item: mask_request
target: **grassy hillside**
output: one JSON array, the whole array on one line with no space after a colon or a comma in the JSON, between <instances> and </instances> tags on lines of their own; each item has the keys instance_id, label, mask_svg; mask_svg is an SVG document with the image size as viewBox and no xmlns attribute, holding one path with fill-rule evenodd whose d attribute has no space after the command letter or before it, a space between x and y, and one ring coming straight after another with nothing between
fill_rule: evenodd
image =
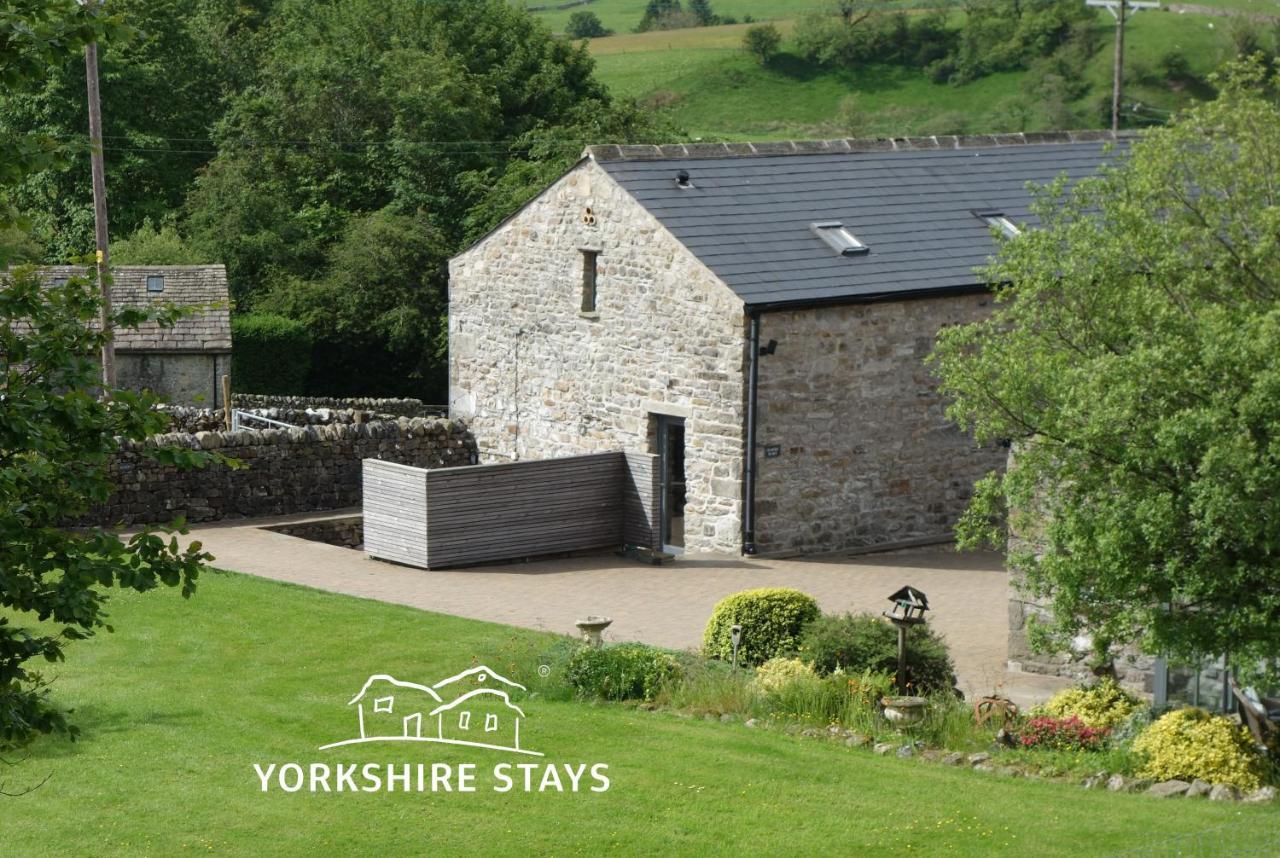
<instances>
[{"instance_id":1,"label":"grassy hillside","mask_svg":"<svg viewBox=\"0 0 1280 858\"><path fill-rule=\"evenodd\" d=\"M798 57L789 41L768 68L762 68L741 50L741 38L748 25L739 25L620 35L591 41L600 77L616 92L670 111L677 122L696 136L747 139L855 135L946 133L1100 126L1107 117L1103 107L1111 86L1112 28L1101 26L1101 45L1086 71L1088 93L1063 105L1031 89L1032 78L1025 72L998 73L963 86L933 83L920 71L888 66L871 66L854 70L821 68ZM1146 120L1157 120L1195 96L1204 96L1203 88L1163 79L1159 59L1173 49L1185 55L1195 75L1207 74L1231 54L1226 20L1202 15L1145 12L1131 21L1127 39L1128 82L1125 103L1141 102ZM793 8L799 2L759 3L743 0L744 5ZM601 0L591 8L619 7L623 0ZM791 22L782 20L778 26L789 36Z\"/></svg>"},{"instance_id":2,"label":"grassy hillside","mask_svg":"<svg viewBox=\"0 0 1280 858\"><path fill-rule=\"evenodd\" d=\"M564 9L547 8L534 13L556 32L562 31L573 12L585 10L595 13L606 27L618 34L632 33L641 18L648 0L592 0L585 5ZM792 19L812 9L828 7L832 4L823 0L712 0L712 8L718 15L735 18L741 23L748 16L757 21L775 21ZM1188 0L1188 5L1246 12L1250 14L1280 16L1280 0ZM897 0L894 4L904 7L933 8L963 5L959 0ZM553 7L566 0L514 0L530 7Z\"/></svg>"},{"instance_id":3,"label":"grassy hillside","mask_svg":"<svg viewBox=\"0 0 1280 858\"><path fill-rule=\"evenodd\" d=\"M597 14L604 26L620 34L631 33L640 21L648 0L594 0L586 5L563 10L551 9L534 13L556 31L562 31L569 17L576 11L587 10ZM712 8L718 15L737 18L740 22L749 16L758 21L791 19L811 9L823 7L823 0L712 0ZM528 0L527 6L554 6L564 0Z\"/></svg>"}]
</instances>

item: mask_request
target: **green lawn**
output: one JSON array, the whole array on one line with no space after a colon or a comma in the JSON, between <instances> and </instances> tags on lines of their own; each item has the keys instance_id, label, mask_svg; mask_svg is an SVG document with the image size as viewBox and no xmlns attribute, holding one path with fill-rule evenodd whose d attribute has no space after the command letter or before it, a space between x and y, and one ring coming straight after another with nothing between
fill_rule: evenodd
<instances>
[{"instance_id":1,"label":"green lawn","mask_svg":"<svg viewBox=\"0 0 1280 858\"><path fill-rule=\"evenodd\" d=\"M13 856L232 854L244 855L573 854L915 854L940 850L965 855L1094 855L1156 844L1161 839L1227 825L1209 844L1256 851L1280 824L1280 810L1094 793L1070 785L1018 780L871 754L816 740L619 707L526 698L523 743L547 754L539 763L607 763L612 788L602 793L494 793L486 773L505 755L436 745L383 744L319 751L318 745L353 735L354 714L345 704L372 672L430 683L481 661L537 689L536 656L557 641L548 635L426 613L228 574L206 577L191 602L169 591L117 597L111 610L118 632L73 646L68 663L51 669L58 700L72 707L84 733L80 741L41 739L16 766L0 769L8 791L50 776L41 788L21 798L0 798L0 853ZM477 793L261 793L253 763L421 762L480 763Z\"/></svg>"}]
</instances>

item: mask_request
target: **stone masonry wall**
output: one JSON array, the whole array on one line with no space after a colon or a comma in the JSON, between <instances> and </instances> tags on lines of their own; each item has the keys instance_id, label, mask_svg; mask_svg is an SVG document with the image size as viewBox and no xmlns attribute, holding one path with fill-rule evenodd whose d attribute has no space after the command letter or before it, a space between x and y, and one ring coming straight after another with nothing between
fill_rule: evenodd
<instances>
[{"instance_id":1,"label":"stone masonry wall","mask_svg":"<svg viewBox=\"0 0 1280 858\"><path fill-rule=\"evenodd\" d=\"M469 465L475 446L465 425L443 419L401 419L397 421L319 426L296 429L159 435L141 444L128 442L111 458L110 470L116 489L109 501L79 523L108 526L168 522L181 515L191 522L286 514L358 506L362 498L362 459L375 458L427 468ZM245 463L243 470L219 466L181 471L145 458L143 447L174 446L214 450Z\"/></svg>"},{"instance_id":2,"label":"stone masonry wall","mask_svg":"<svg viewBox=\"0 0 1280 858\"><path fill-rule=\"evenodd\" d=\"M138 390L147 389L178 405L220 406L219 377L228 371L230 355L221 353L141 352L119 351L116 357L117 383L122 389Z\"/></svg>"},{"instance_id":3,"label":"stone masonry wall","mask_svg":"<svg viewBox=\"0 0 1280 858\"><path fill-rule=\"evenodd\" d=\"M355 423L359 414L360 422L395 421L397 416L393 414L378 414L374 412L325 408L244 408L239 411L300 427L312 425L348 424ZM176 433L194 433L204 431L222 431L225 427L225 412L221 409L206 409L178 406L166 406L161 409L171 417L170 431ZM266 429L271 425L243 419L246 428Z\"/></svg>"},{"instance_id":4,"label":"stone masonry wall","mask_svg":"<svg viewBox=\"0 0 1280 858\"><path fill-rule=\"evenodd\" d=\"M966 504L976 479L1005 463L1005 449L979 447L944 417L945 402L924 362L941 327L979 320L989 314L991 298L983 293L763 314L760 341L778 340L775 354L760 357L757 499L757 541L761 551L826 551L936 537L945 540Z\"/></svg>"},{"instance_id":5,"label":"stone masonry wall","mask_svg":"<svg viewBox=\"0 0 1280 858\"><path fill-rule=\"evenodd\" d=\"M685 417L687 505L685 512L686 547L693 551L737 552L741 545L743 427L745 404L745 320L742 303L595 163L586 160L482 242L450 263L450 413L473 429L483 461L541 458L613 450L653 452L653 413ZM597 313L581 313L583 248L598 250Z\"/></svg>"},{"instance_id":6,"label":"stone masonry wall","mask_svg":"<svg viewBox=\"0 0 1280 858\"><path fill-rule=\"evenodd\" d=\"M415 417L444 416L444 406L430 405L416 398L329 397L237 393L232 394L233 406L244 409L278 408L296 410L319 409L354 410L392 415L398 417Z\"/></svg>"}]
</instances>

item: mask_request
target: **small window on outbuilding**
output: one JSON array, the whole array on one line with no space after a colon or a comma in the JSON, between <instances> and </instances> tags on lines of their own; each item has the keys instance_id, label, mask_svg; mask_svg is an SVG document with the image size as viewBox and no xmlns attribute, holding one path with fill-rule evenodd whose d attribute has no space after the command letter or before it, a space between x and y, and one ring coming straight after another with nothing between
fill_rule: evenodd
<instances>
[{"instance_id":1,"label":"small window on outbuilding","mask_svg":"<svg viewBox=\"0 0 1280 858\"><path fill-rule=\"evenodd\" d=\"M582 249L583 264L582 283L581 309L582 313L595 313L597 308L597 263L599 251L591 249Z\"/></svg>"},{"instance_id":2,"label":"small window on outbuilding","mask_svg":"<svg viewBox=\"0 0 1280 858\"><path fill-rule=\"evenodd\" d=\"M463 730L469 729L470 715L470 711L464 711L460 713L459 720L459 728Z\"/></svg>"},{"instance_id":3,"label":"small window on outbuilding","mask_svg":"<svg viewBox=\"0 0 1280 858\"><path fill-rule=\"evenodd\" d=\"M1001 212L995 211L978 211L973 213L985 222L988 226L998 228L1005 238L1014 238L1021 234L1022 230L1010 220Z\"/></svg>"},{"instance_id":4,"label":"small window on outbuilding","mask_svg":"<svg viewBox=\"0 0 1280 858\"><path fill-rule=\"evenodd\" d=\"M829 221L811 223L810 228L813 233L820 238L830 247L842 256L854 256L869 253L869 247L859 239L847 228L841 222Z\"/></svg>"},{"instance_id":5,"label":"small window on outbuilding","mask_svg":"<svg viewBox=\"0 0 1280 858\"><path fill-rule=\"evenodd\" d=\"M374 701L373 711L377 713L392 713L393 709L393 699L392 695L387 697L377 698Z\"/></svg>"},{"instance_id":6,"label":"small window on outbuilding","mask_svg":"<svg viewBox=\"0 0 1280 858\"><path fill-rule=\"evenodd\" d=\"M498 729L498 718L496 714L491 713L486 715L485 726L485 732L496 732Z\"/></svg>"},{"instance_id":7,"label":"small window on outbuilding","mask_svg":"<svg viewBox=\"0 0 1280 858\"><path fill-rule=\"evenodd\" d=\"M163 275L148 275L146 279L147 289L148 293L160 293L164 291L164 279Z\"/></svg>"},{"instance_id":8,"label":"small window on outbuilding","mask_svg":"<svg viewBox=\"0 0 1280 858\"><path fill-rule=\"evenodd\" d=\"M54 287L60 287L65 286L69 282L69 278L65 276L59 276L53 278L52 282Z\"/></svg>"}]
</instances>

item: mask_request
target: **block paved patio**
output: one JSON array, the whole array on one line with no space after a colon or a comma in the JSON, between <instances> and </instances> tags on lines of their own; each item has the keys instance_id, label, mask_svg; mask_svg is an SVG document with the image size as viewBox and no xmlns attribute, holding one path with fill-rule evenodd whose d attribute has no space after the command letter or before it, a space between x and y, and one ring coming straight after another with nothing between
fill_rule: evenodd
<instances>
[{"instance_id":1,"label":"block paved patio","mask_svg":"<svg viewBox=\"0 0 1280 858\"><path fill-rule=\"evenodd\" d=\"M372 560L361 552L264 530L270 525L355 514L360 510L343 510L310 515L222 522L192 527L192 533L215 557L216 567L335 592L475 619L562 633L575 633L574 620L593 613L614 618L605 639L639 641L679 649L696 648L714 604L725 595L755 587L792 587L813 595L825 612L880 612L888 606L886 596L906 583L924 591L930 599L932 626L945 636L954 657L961 688L969 696L999 692L1021 702L1044 698L1063 682L1020 672L1006 675L1007 579L998 553L959 553L947 546L857 556L837 555L775 559L686 555L667 566L653 566L610 555L581 556L451 570L423 570Z\"/></svg>"}]
</instances>

